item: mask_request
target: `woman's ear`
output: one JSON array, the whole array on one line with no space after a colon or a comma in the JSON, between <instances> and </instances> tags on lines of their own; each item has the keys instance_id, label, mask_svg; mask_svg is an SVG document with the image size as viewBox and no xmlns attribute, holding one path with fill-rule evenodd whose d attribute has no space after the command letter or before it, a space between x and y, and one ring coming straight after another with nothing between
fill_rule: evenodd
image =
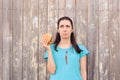
<instances>
[{"instance_id":1,"label":"woman's ear","mask_svg":"<svg viewBox=\"0 0 120 80\"><path fill-rule=\"evenodd\" d=\"M59 30L57 29L58 34L59 32Z\"/></svg>"},{"instance_id":2,"label":"woman's ear","mask_svg":"<svg viewBox=\"0 0 120 80\"><path fill-rule=\"evenodd\" d=\"M74 31L72 28L71 33Z\"/></svg>"}]
</instances>

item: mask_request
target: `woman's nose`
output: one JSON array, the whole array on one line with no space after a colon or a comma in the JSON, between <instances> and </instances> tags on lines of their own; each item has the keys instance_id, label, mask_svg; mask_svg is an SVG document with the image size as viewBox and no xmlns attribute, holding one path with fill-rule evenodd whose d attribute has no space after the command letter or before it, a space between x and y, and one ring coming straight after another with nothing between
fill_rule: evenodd
<instances>
[{"instance_id":1,"label":"woman's nose","mask_svg":"<svg viewBox=\"0 0 120 80\"><path fill-rule=\"evenodd\" d=\"M63 30L66 31L68 29L64 26Z\"/></svg>"}]
</instances>

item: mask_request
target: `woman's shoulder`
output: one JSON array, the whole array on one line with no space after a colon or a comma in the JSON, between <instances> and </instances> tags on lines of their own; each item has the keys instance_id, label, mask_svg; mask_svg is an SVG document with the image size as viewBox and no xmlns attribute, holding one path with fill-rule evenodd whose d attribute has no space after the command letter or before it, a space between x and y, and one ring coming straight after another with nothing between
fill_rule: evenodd
<instances>
[{"instance_id":1,"label":"woman's shoulder","mask_svg":"<svg viewBox=\"0 0 120 80\"><path fill-rule=\"evenodd\" d=\"M85 45L82 45L84 44L78 43L76 44L80 47Z\"/></svg>"},{"instance_id":2,"label":"woman's shoulder","mask_svg":"<svg viewBox=\"0 0 120 80\"><path fill-rule=\"evenodd\" d=\"M52 48L54 48L55 44L51 43L50 46Z\"/></svg>"},{"instance_id":3,"label":"woman's shoulder","mask_svg":"<svg viewBox=\"0 0 120 80\"><path fill-rule=\"evenodd\" d=\"M84 45L84 44L79 43L77 44L80 49L82 49L86 48Z\"/></svg>"},{"instance_id":4,"label":"woman's shoulder","mask_svg":"<svg viewBox=\"0 0 120 80\"><path fill-rule=\"evenodd\" d=\"M82 44L78 44L79 48L84 51L88 53L89 53L89 52L86 46Z\"/></svg>"}]
</instances>

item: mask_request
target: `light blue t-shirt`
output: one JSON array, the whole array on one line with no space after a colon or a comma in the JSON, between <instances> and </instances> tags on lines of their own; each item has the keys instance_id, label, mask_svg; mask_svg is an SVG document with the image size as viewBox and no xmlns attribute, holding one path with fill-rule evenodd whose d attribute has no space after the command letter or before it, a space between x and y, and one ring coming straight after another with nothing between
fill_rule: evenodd
<instances>
[{"instance_id":1,"label":"light blue t-shirt","mask_svg":"<svg viewBox=\"0 0 120 80\"><path fill-rule=\"evenodd\" d=\"M80 59L84 56L88 54L89 54L89 52L82 44L78 44L79 47L82 51L79 55L71 45L69 48L63 48L57 47L57 50L59 51L55 51L54 46L54 44L52 44L50 45L52 52L52 53L56 66L56 71L55 73L50 75L50 80L82 80L82 78L80 74ZM46 50L44 57L45 60L46 58L46 62L48 57L48 53Z\"/></svg>"}]
</instances>

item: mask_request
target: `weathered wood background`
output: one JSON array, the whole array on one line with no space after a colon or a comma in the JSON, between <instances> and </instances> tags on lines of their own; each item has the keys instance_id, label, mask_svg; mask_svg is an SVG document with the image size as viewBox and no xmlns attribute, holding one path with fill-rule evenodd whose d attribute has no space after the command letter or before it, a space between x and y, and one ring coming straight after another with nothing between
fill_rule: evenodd
<instances>
[{"instance_id":1,"label":"weathered wood background","mask_svg":"<svg viewBox=\"0 0 120 80\"><path fill-rule=\"evenodd\" d=\"M47 75L46 68L46 64L43 58L44 48L41 46L40 41L42 34L49 32L53 35L53 38L56 31L56 23L59 17L64 16L70 16L73 20L74 24L74 28L78 42L83 44L87 47L91 54L88 57L88 80L120 80L120 25L120 0L0 0L0 80L47 80L49 75Z\"/></svg>"}]
</instances>

